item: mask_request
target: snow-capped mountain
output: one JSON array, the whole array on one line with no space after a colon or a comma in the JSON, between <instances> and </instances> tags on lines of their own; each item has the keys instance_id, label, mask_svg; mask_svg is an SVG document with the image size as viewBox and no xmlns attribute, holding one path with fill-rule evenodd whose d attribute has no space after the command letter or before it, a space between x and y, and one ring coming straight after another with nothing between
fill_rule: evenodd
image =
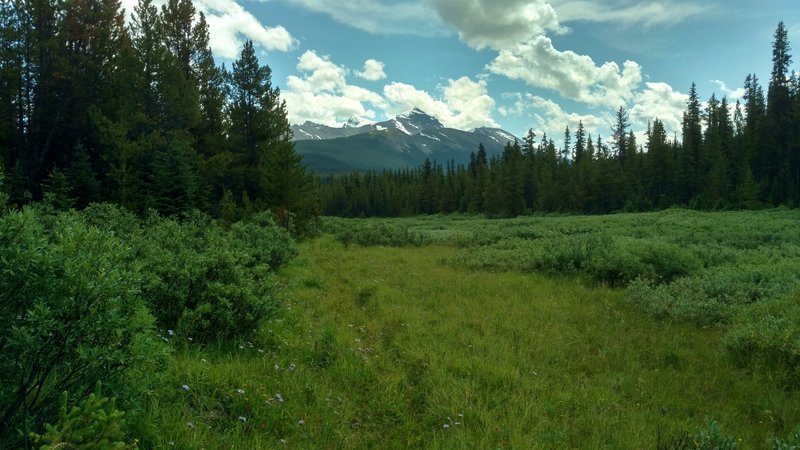
<instances>
[{"instance_id":1,"label":"snow-capped mountain","mask_svg":"<svg viewBox=\"0 0 800 450\"><path fill-rule=\"evenodd\" d=\"M479 128L469 131L446 128L438 119L417 108L389 120L372 124L363 124L353 117L340 127L332 127L311 122L293 126L297 152L302 154L308 167L316 172L343 172L355 170L370 170L393 169L417 166L427 158L442 163L453 161L461 164L468 162L470 153L477 151L479 145L483 144L489 155L501 153L506 143L518 140L514 135L501 129L489 128Z\"/></svg>"},{"instance_id":2,"label":"snow-capped mountain","mask_svg":"<svg viewBox=\"0 0 800 450\"><path fill-rule=\"evenodd\" d=\"M392 119L381 123L375 124L375 130L380 131L387 129L395 129L411 136L419 134L426 130L435 130L445 128L438 119L427 114L418 108L415 108L408 113L399 115Z\"/></svg>"},{"instance_id":3,"label":"snow-capped mountain","mask_svg":"<svg viewBox=\"0 0 800 450\"><path fill-rule=\"evenodd\" d=\"M510 133L506 131L499 128L480 127L475 129L471 130L472 133L484 136L499 144L504 145L508 142L514 142L515 140L520 141L517 137Z\"/></svg>"}]
</instances>

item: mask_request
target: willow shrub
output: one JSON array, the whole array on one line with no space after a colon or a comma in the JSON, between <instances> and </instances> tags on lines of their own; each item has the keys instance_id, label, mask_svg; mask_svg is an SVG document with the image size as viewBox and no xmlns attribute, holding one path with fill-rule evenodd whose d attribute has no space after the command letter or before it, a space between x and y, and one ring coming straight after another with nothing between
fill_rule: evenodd
<instances>
[{"instance_id":1,"label":"willow shrub","mask_svg":"<svg viewBox=\"0 0 800 450\"><path fill-rule=\"evenodd\" d=\"M136 240L140 269L144 276L142 292L161 327L200 342L208 342L240 336L251 332L261 320L278 310L278 301L275 295L274 272L297 252L294 244L287 232L277 226L263 215L258 215L249 221L235 224L227 231L219 227L208 215L196 214L183 221L155 216L147 220L142 231Z\"/></svg>"},{"instance_id":2,"label":"willow shrub","mask_svg":"<svg viewBox=\"0 0 800 450\"><path fill-rule=\"evenodd\" d=\"M126 243L109 231L86 225L78 214L73 212L53 215L42 209L28 208L0 215L0 381L0 445L5 448L19 446L28 436L57 414L60 396L65 390L75 399L85 398L100 380L127 406L133 405L167 364L167 351L153 331L154 321L140 292L141 276L131 265L133 251Z\"/></svg>"}]
</instances>

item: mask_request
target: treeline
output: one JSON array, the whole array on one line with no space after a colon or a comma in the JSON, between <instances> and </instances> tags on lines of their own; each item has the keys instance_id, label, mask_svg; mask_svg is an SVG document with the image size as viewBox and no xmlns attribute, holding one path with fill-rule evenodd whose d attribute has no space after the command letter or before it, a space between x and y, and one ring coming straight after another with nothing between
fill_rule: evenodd
<instances>
[{"instance_id":1,"label":"treeline","mask_svg":"<svg viewBox=\"0 0 800 450\"><path fill-rule=\"evenodd\" d=\"M301 226L317 215L311 180L296 153L280 90L272 85L270 67L260 64L252 42L247 42L230 70L217 66L209 46L209 28L203 13L196 11L191 0L170 0L158 10L151 0L140 0L128 25L118 0L11 0L0 3L0 166L5 172L10 203L21 205L47 197L55 206L82 208L93 202L112 201L142 215L152 208L166 215L181 215L198 208L231 222L260 210L270 209L287 225L293 217Z\"/></svg>"},{"instance_id":2,"label":"treeline","mask_svg":"<svg viewBox=\"0 0 800 450\"><path fill-rule=\"evenodd\" d=\"M704 209L751 208L779 205L797 206L800 201L800 83L797 74L789 72L791 58L786 26L781 21L774 35L772 73L766 96L757 76L748 74L744 83L744 101L731 105L726 98L718 99L714 94L704 105L698 97L695 85L691 87L682 125L682 141L668 135L662 122L656 118L649 125L643 142L637 143L624 106L617 113L610 141L592 137L580 123L574 132L566 127L563 147L558 148L550 136L538 137L530 130L523 142L508 143L502 155L489 157L482 146L472 154L468 165L440 164L427 161L417 169L331 176L322 179L321 195L325 215L354 216L398 216L420 214L460 212L483 213L493 216L514 216L532 211L553 212L604 213L623 210L640 211L680 205Z\"/></svg>"}]
</instances>

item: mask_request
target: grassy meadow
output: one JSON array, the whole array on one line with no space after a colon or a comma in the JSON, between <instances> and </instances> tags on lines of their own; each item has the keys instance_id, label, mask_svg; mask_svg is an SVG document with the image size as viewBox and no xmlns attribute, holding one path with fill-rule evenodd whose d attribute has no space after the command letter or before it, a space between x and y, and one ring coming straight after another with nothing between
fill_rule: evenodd
<instances>
[{"instance_id":1,"label":"grassy meadow","mask_svg":"<svg viewBox=\"0 0 800 450\"><path fill-rule=\"evenodd\" d=\"M200 346L178 335L172 339L173 361L160 386L149 394L146 410L133 421L132 429L144 448L515 448L789 448L800 443L799 323L800 213L791 210L715 213L670 210L658 213L584 217L535 217L501 220L454 216L383 220L325 219L323 235L299 244L299 256L279 273L277 291L283 311L262 324L250 340Z\"/></svg>"}]
</instances>

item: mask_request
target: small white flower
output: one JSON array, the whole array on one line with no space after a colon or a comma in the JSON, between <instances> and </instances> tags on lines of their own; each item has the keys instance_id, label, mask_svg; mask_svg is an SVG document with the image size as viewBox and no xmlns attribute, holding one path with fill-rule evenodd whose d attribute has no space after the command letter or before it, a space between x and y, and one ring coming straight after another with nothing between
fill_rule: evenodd
<instances>
[{"instance_id":1,"label":"small white flower","mask_svg":"<svg viewBox=\"0 0 800 450\"><path fill-rule=\"evenodd\" d=\"M201 358L201 362L206 363L207 363L207 360L205 358Z\"/></svg>"},{"instance_id":2,"label":"small white flower","mask_svg":"<svg viewBox=\"0 0 800 450\"><path fill-rule=\"evenodd\" d=\"M249 348L254 348L254 344L250 342L247 342Z\"/></svg>"},{"instance_id":3,"label":"small white flower","mask_svg":"<svg viewBox=\"0 0 800 450\"><path fill-rule=\"evenodd\" d=\"M171 330L167 330L168 335L170 336L174 336L174 331L170 329Z\"/></svg>"},{"instance_id":4,"label":"small white flower","mask_svg":"<svg viewBox=\"0 0 800 450\"><path fill-rule=\"evenodd\" d=\"M278 400L279 402L283 403L284 401L284 399L280 393L276 393L274 398Z\"/></svg>"},{"instance_id":5,"label":"small white flower","mask_svg":"<svg viewBox=\"0 0 800 450\"><path fill-rule=\"evenodd\" d=\"M294 371L296 367L297 366L293 363L286 369L290 372Z\"/></svg>"},{"instance_id":6,"label":"small white flower","mask_svg":"<svg viewBox=\"0 0 800 450\"><path fill-rule=\"evenodd\" d=\"M298 422L298 425L301 426L305 425L305 421L302 419L301 418Z\"/></svg>"},{"instance_id":7,"label":"small white flower","mask_svg":"<svg viewBox=\"0 0 800 450\"><path fill-rule=\"evenodd\" d=\"M445 423L443 426L444 429L449 429L449 424Z\"/></svg>"},{"instance_id":8,"label":"small white flower","mask_svg":"<svg viewBox=\"0 0 800 450\"><path fill-rule=\"evenodd\" d=\"M280 443L285 445L286 444L286 440L282 438L279 441Z\"/></svg>"},{"instance_id":9,"label":"small white flower","mask_svg":"<svg viewBox=\"0 0 800 450\"><path fill-rule=\"evenodd\" d=\"M247 418L244 416L239 416L238 419L239 420L245 423L247 422Z\"/></svg>"},{"instance_id":10,"label":"small white flower","mask_svg":"<svg viewBox=\"0 0 800 450\"><path fill-rule=\"evenodd\" d=\"M189 337L187 338L189 342L193 342L193 338Z\"/></svg>"},{"instance_id":11,"label":"small white flower","mask_svg":"<svg viewBox=\"0 0 800 450\"><path fill-rule=\"evenodd\" d=\"M457 426L460 426L461 424L461 422L457 422L459 421L455 422L456 427Z\"/></svg>"},{"instance_id":12,"label":"small white flower","mask_svg":"<svg viewBox=\"0 0 800 450\"><path fill-rule=\"evenodd\" d=\"M242 389L236 389L236 392L239 394L243 394L246 392Z\"/></svg>"},{"instance_id":13,"label":"small white flower","mask_svg":"<svg viewBox=\"0 0 800 450\"><path fill-rule=\"evenodd\" d=\"M187 425L190 429L194 429L195 427L194 423L190 421L186 423L188 424Z\"/></svg>"},{"instance_id":14,"label":"small white flower","mask_svg":"<svg viewBox=\"0 0 800 450\"><path fill-rule=\"evenodd\" d=\"M245 346L239 345L239 349L242 350L245 348L243 347Z\"/></svg>"},{"instance_id":15,"label":"small white flower","mask_svg":"<svg viewBox=\"0 0 800 450\"><path fill-rule=\"evenodd\" d=\"M274 368L275 370L279 370L280 368L281 367L277 364L274 364Z\"/></svg>"},{"instance_id":16,"label":"small white flower","mask_svg":"<svg viewBox=\"0 0 800 450\"><path fill-rule=\"evenodd\" d=\"M258 352L263 354L265 351L262 349L258 349Z\"/></svg>"},{"instance_id":17,"label":"small white flower","mask_svg":"<svg viewBox=\"0 0 800 450\"><path fill-rule=\"evenodd\" d=\"M168 445L173 446L175 446L175 442L174 441L170 441L169 440Z\"/></svg>"},{"instance_id":18,"label":"small white flower","mask_svg":"<svg viewBox=\"0 0 800 450\"><path fill-rule=\"evenodd\" d=\"M169 342L169 339L166 337L162 337L162 340L165 342Z\"/></svg>"},{"instance_id":19,"label":"small white flower","mask_svg":"<svg viewBox=\"0 0 800 450\"><path fill-rule=\"evenodd\" d=\"M459 413L458 416L459 418L463 418L465 416L461 413Z\"/></svg>"},{"instance_id":20,"label":"small white flower","mask_svg":"<svg viewBox=\"0 0 800 450\"><path fill-rule=\"evenodd\" d=\"M183 384L182 387L183 390L188 391L190 390L190 388L187 384Z\"/></svg>"}]
</instances>

